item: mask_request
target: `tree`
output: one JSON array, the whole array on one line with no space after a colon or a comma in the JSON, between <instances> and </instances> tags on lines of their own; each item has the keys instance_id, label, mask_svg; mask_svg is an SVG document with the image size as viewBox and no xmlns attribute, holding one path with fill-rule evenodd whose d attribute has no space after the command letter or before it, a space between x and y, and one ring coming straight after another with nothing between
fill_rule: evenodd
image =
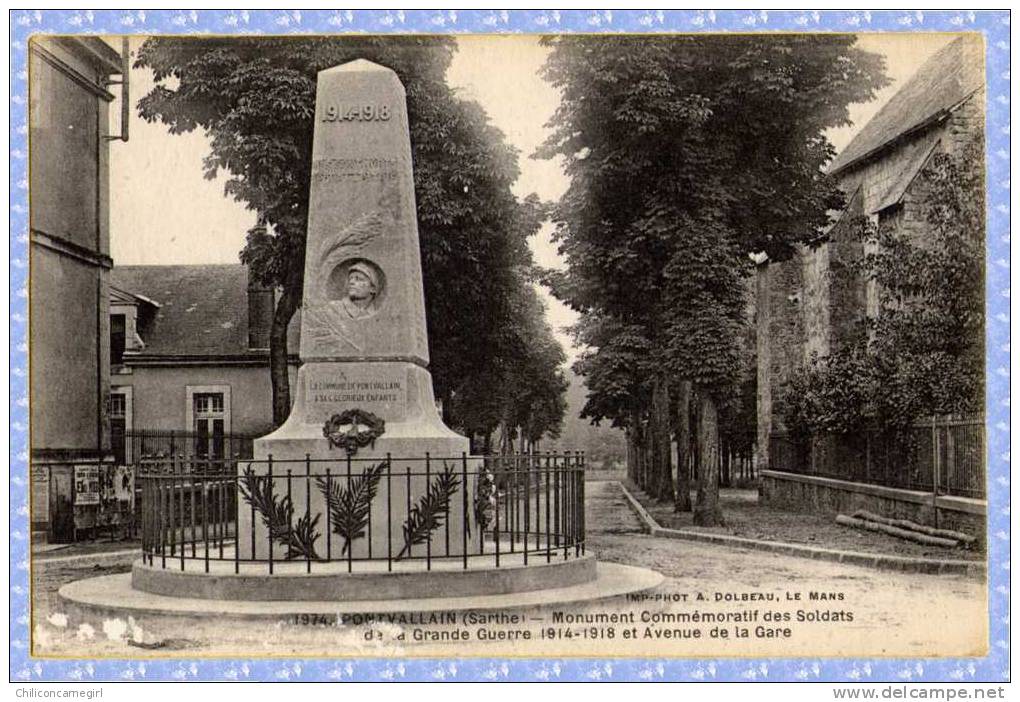
<instances>
[{"instance_id":1,"label":"tree","mask_svg":"<svg viewBox=\"0 0 1020 702\"><path fill-rule=\"evenodd\" d=\"M870 405L881 426L899 428L934 414L980 413L984 405L984 173L981 143L972 143L957 155L937 153L922 174L921 186L926 235L922 238L899 235L890 227L866 230L876 252L864 257L860 266L879 284L880 304L878 317L871 321L871 343L867 351L874 368L874 393Z\"/></svg>"},{"instance_id":2,"label":"tree","mask_svg":"<svg viewBox=\"0 0 1020 702\"><path fill-rule=\"evenodd\" d=\"M453 395L470 383L480 394L492 389L501 360L507 356L503 329L510 319L511 301L521 281L515 270L532 265L526 239L537 228L538 200L517 201L509 188L518 175L516 155L477 104L457 98L444 79L456 45L449 37L301 37L219 38L153 37L140 48L135 66L151 68L157 86L138 103L142 118L167 124L172 134L202 129L210 138L210 152L203 163L209 179L222 170L229 174L225 192L257 213L257 224L249 233L241 257L262 284L280 289L272 327L270 349L274 424L281 424L289 413L287 326L301 303L317 71L360 57L394 69L406 87L420 233L432 371L436 391L451 424L472 424L471 406L463 407L463 416L449 416Z\"/></svg>"},{"instance_id":3,"label":"tree","mask_svg":"<svg viewBox=\"0 0 1020 702\"><path fill-rule=\"evenodd\" d=\"M576 373L584 378L588 391L587 399L581 411L581 419L588 419L595 424L608 420L613 427L624 428L627 444L627 472L630 479L643 486L644 476L644 415L650 399L645 383L649 373L650 342L640 325L626 324L613 317L591 313L583 316L572 329L576 345L586 350L581 353L573 368Z\"/></svg>"},{"instance_id":4,"label":"tree","mask_svg":"<svg viewBox=\"0 0 1020 702\"><path fill-rule=\"evenodd\" d=\"M662 398L669 388L688 381L699 399L699 523L721 523L717 491L718 407L735 385L743 309L742 289L749 253L761 251L780 262L827 223L827 210L842 206L842 194L821 168L835 153L823 132L848 122L847 104L868 100L883 83L881 59L853 48L854 37L826 35L748 36L689 36L673 37L568 36L545 39L553 49L543 73L562 92L562 101L552 121L553 131L539 155L563 157L571 185L554 210L557 240L569 266L553 286L554 293L583 315L647 341L640 383L658 396L650 426L655 434L670 423L658 420L670 403ZM662 498L669 466L656 451L650 484ZM650 406L630 387L630 425L637 429L640 415ZM616 386L604 380L590 389L593 395Z\"/></svg>"},{"instance_id":5,"label":"tree","mask_svg":"<svg viewBox=\"0 0 1020 702\"><path fill-rule=\"evenodd\" d=\"M521 288L518 321L516 326L514 344L519 351L509 365L503 393L506 404L503 423L517 430L521 440L521 450L532 450L545 434L554 439L558 437L566 410L566 394L569 384L563 371L566 355L545 319L545 307L532 284Z\"/></svg>"},{"instance_id":6,"label":"tree","mask_svg":"<svg viewBox=\"0 0 1020 702\"><path fill-rule=\"evenodd\" d=\"M514 441L519 438L521 450L534 447L544 436L557 438L566 410L565 394L569 385L562 369L566 356L545 318L545 308L535 289L533 270L521 268L517 271L518 283L510 300L511 309L502 328L502 337L498 347L503 351L492 371L494 377L487 383L465 382L452 398L455 416L469 418L470 424L463 425L469 436L482 435L488 448L491 444L491 434L498 429L501 453L511 452Z\"/></svg>"}]
</instances>

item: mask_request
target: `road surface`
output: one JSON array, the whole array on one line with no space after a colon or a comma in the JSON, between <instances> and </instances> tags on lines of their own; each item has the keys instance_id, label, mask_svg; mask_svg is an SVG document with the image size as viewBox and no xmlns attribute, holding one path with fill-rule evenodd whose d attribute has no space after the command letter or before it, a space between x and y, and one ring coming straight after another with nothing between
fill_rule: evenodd
<instances>
[{"instance_id":1,"label":"road surface","mask_svg":"<svg viewBox=\"0 0 1020 702\"><path fill-rule=\"evenodd\" d=\"M596 603L529 610L522 624L489 625L486 634L460 620L449 626L423 627L443 640L415 640L417 627L390 623L377 627L379 640L368 640L368 627L335 622L312 626L288 622L234 622L151 616L130 620L106 619L68 608L55 593L63 582L129 570L132 554L118 553L82 556L69 549L39 556L34 564L34 654L100 657L238 655L342 655L559 656L582 655L615 656L633 655L721 657L743 655L776 657L891 656L954 656L983 655L988 644L985 582L971 577L904 574L708 544L656 538L644 534L615 481L592 481L587 484L588 545L599 559L654 569L667 577L663 585L639 599L618 598ZM467 630L468 641L454 640L451 631Z\"/></svg>"}]
</instances>

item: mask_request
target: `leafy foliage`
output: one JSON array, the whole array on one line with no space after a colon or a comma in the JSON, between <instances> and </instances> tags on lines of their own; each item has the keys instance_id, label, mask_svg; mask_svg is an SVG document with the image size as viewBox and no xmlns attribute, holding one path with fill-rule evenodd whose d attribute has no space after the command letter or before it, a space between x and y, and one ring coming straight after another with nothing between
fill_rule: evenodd
<instances>
[{"instance_id":1,"label":"leafy foliage","mask_svg":"<svg viewBox=\"0 0 1020 702\"><path fill-rule=\"evenodd\" d=\"M748 253L763 251L776 261L790 257L796 243L809 240L827 221L826 210L842 205L842 193L820 169L835 154L823 131L848 123L847 104L868 99L883 84L880 58L853 48L853 36L558 37L545 40L554 49L543 73L564 95L552 122L553 133L539 155L564 158L571 185L553 211L559 249L569 264L566 273L550 274L553 293L584 316L577 332L582 340L599 342L577 367L590 378L589 416L625 423L625 409L645 406L650 374L666 372L674 380L686 379L713 391L734 384L744 303L740 294Z\"/></svg>"},{"instance_id":2,"label":"leafy foliage","mask_svg":"<svg viewBox=\"0 0 1020 702\"><path fill-rule=\"evenodd\" d=\"M923 241L897 236L891 227L868 232L878 252L865 257L861 267L872 272L881 292L879 316L872 322L872 347L868 350L874 364L876 391L872 409L881 424L899 426L929 415L981 412L984 402L984 192L982 146L976 142L957 156L937 153L921 176L926 233Z\"/></svg>"},{"instance_id":3,"label":"leafy foliage","mask_svg":"<svg viewBox=\"0 0 1020 702\"><path fill-rule=\"evenodd\" d=\"M793 374L788 390L784 395L784 402L776 408L794 438L803 443L813 434L824 432L847 434L863 429L868 413L868 400L873 394L873 377L867 356L865 343L856 342L839 349L823 359L813 357L807 367Z\"/></svg>"},{"instance_id":4,"label":"leafy foliage","mask_svg":"<svg viewBox=\"0 0 1020 702\"><path fill-rule=\"evenodd\" d=\"M553 209L555 236L568 271L551 275L553 293L583 316L576 330L579 338L598 345L574 368L588 377L590 397L585 412L595 421L604 417L629 428L634 457L643 452L643 423L648 425L651 491L662 499L672 491L668 430L669 386L691 382L701 407L700 456L710 456L718 443L717 408L740 384L745 277L750 253L765 252L773 262L784 260L828 222L827 211L842 206L843 195L821 168L835 155L824 131L849 123L848 104L868 100L884 83L881 58L853 48L855 37L834 35L736 36L693 35L668 37L566 36L544 39L553 49L543 73L561 92L562 101L552 121L553 132L538 155L563 158L571 186ZM699 473L708 505L714 503L714 462L705 461ZM713 506L710 519L722 519Z\"/></svg>"},{"instance_id":5,"label":"leafy foliage","mask_svg":"<svg viewBox=\"0 0 1020 702\"><path fill-rule=\"evenodd\" d=\"M347 480L337 475L335 481L317 477L318 488L326 500L330 515L331 531L344 539L341 554L346 554L353 541L365 536L371 512L371 504L377 493L380 481L388 462L382 461L374 465L366 467L360 475Z\"/></svg>"},{"instance_id":6,"label":"leafy foliage","mask_svg":"<svg viewBox=\"0 0 1020 702\"><path fill-rule=\"evenodd\" d=\"M790 387L791 404L786 411L787 419L802 432L824 431L846 433L874 420L885 431L901 431L917 420L936 414L965 414L979 412L983 406L984 374L984 188L980 143L972 143L955 155L936 153L915 184L917 202L908 204L920 210L925 226L923 237L904 236L888 218L877 227L862 217L851 229L865 242L868 253L852 264L858 274L878 282L879 312L848 347L818 361Z\"/></svg>"},{"instance_id":7,"label":"leafy foliage","mask_svg":"<svg viewBox=\"0 0 1020 702\"><path fill-rule=\"evenodd\" d=\"M530 280L526 285L522 285L515 297L512 315L515 323L509 332L508 347L513 351L501 366L505 374L502 396L504 420L512 427L519 428L522 439L533 442L548 434L552 439L558 436L566 409L566 394L569 384L562 369L567 357L545 319L545 308Z\"/></svg>"},{"instance_id":8,"label":"leafy foliage","mask_svg":"<svg viewBox=\"0 0 1020 702\"><path fill-rule=\"evenodd\" d=\"M426 492L412 508L402 528L405 545L396 558L399 559L409 552L412 546L426 542L434 531L442 526L448 516L451 499L460 487L460 480L452 467L444 463L444 471L438 474L429 484Z\"/></svg>"},{"instance_id":9,"label":"leafy foliage","mask_svg":"<svg viewBox=\"0 0 1020 702\"><path fill-rule=\"evenodd\" d=\"M608 419L616 426L624 426L629 408L645 405L648 393L643 383L650 373L651 343L641 325L623 323L611 317L591 314L583 317L573 330L576 343L584 349L574 366L575 372L584 377L589 392L581 416L599 422Z\"/></svg>"},{"instance_id":10,"label":"leafy foliage","mask_svg":"<svg viewBox=\"0 0 1020 702\"><path fill-rule=\"evenodd\" d=\"M286 495L280 497L273 494L273 478L267 475L256 475L250 465L245 470L239 485L239 489L244 500L260 514L263 524L268 528L270 540L281 543L287 548L285 559L319 559L315 549L315 543L320 536L316 529L321 514L316 514L312 519L308 513L303 516L294 525L293 520L294 509L290 497Z\"/></svg>"}]
</instances>

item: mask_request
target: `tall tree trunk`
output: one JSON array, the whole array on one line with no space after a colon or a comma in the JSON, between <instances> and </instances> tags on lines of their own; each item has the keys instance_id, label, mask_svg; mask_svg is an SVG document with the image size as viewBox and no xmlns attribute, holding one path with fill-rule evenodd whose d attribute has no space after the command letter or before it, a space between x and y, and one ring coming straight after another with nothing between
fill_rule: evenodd
<instances>
[{"instance_id":1,"label":"tall tree trunk","mask_svg":"<svg viewBox=\"0 0 1020 702\"><path fill-rule=\"evenodd\" d=\"M636 409L631 412L631 435L632 449L634 461L634 482L642 491L645 487L645 457L645 437L640 410Z\"/></svg>"},{"instance_id":2,"label":"tall tree trunk","mask_svg":"<svg viewBox=\"0 0 1020 702\"><path fill-rule=\"evenodd\" d=\"M756 372L756 440L753 458L755 473L768 469L770 461L770 437L772 425L771 364L771 324L769 265L767 260L756 267L756 279L755 309L757 365Z\"/></svg>"},{"instance_id":3,"label":"tall tree trunk","mask_svg":"<svg viewBox=\"0 0 1020 702\"><path fill-rule=\"evenodd\" d=\"M651 430L650 421L645 420L642 430L642 489L647 493L651 493L652 481L652 471Z\"/></svg>"},{"instance_id":4,"label":"tall tree trunk","mask_svg":"<svg viewBox=\"0 0 1020 702\"><path fill-rule=\"evenodd\" d=\"M500 424L500 454L508 454L513 452L513 444L512 429L508 420L503 420Z\"/></svg>"},{"instance_id":5,"label":"tall tree trunk","mask_svg":"<svg viewBox=\"0 0 1020 702\"><path fill-rule=\"evenodd\" d=\"M694 510L693 521L696 526L724 526L724 521L719 498L719 466L720 456L719 447L718 414L714 398L707 391L699 392L700 408L698 427L698 438L700 462L697 501Z\"/></svg>"},{"instance_id":6,"label":"tall tree trunk","mask_svg":"<svg viewBox=\"0 0 1020 702\"><path fill-rule=\"evenodd\" d=\"M690 447L691 432L690 419L691 381L682 381L679 386L677 398L677 431L678 457L677 477L674 508L674 512L691 512L693 508L691 496Z\"/></svg>"},{"instance_id":7,"label":"tall tree trunk","mask_svg":"<svg viewBox=\"0 0 1020 702\"><path fill-rule=\"evenodd\" d=\"M636 437L636 432L634 427L627 427L625 431L626 445L626 471L628 479L633 483L637 484L638 475L637 471L638 457L638 451Z\"/></svg>"},{"instance_id":8,"label":"tall tree trunk","mask_svg":"<svg viewBox=\"0 0 1020 702\"><path fill-rule=\"evenodd\" d=\"M630 454L632 472L632 482L640 488L643 480L642 455L643 457L641 423L639 410L632 410L630 420L628 449Z\"/></svg>"},{"instance_id":9,"label":"tall tree trunk","mask_svg":"<svg viewBox=\"0 0 1020 702\"><path fill-rule=\"evenodd\" d=\"M651 494L658 500L674 500L673 490L670 436L670 404L667 380L663 377L658 375L654 380L650 418L650 426L652 462L652 477Z\"/></svg>"},{"instance_id":10,"label":"tall tree trunk","mask_svg":"<svg viewBox=\"0 0 1020 702\"><path fill-rule=\"evenodd\" d=\"M296 276L292 274L276 305L270 335L270 374L272 390L273 416L273 424L276 428L285 422L291 410L291 399L289 381L289 353L287 340L289 324L302 301L302 285L300 275Z\"/></svg>"}]
</instances>

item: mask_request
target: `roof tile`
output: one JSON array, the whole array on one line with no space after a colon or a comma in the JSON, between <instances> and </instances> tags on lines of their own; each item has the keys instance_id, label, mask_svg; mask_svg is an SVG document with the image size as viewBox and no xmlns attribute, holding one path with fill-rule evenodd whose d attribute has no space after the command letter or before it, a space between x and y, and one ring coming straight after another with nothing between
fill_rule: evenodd
<instances>
[{"instance_id":1,"label":"roof tile","mask_svg":"<svg viewBox=\"0 0 1020 702\"><path fill-rule=\"evenodd\" d=\"M247 268L239 264L216 265L116 266L111 271L111 285L123 291L149 298L160 305L152 321L139 332L146 345L145 355L177 356L182 355L229 355L246 354L264 356L267 352L249 350L248 342ZM288 349L292 354L298 351L300 321L299 312L289 325Z\"/></svg>"},{"instance_id":2,"label":"roof tile","mask_svg":"<svg viewBox=\"0 0 1020 702\"><path fill-rule=\"evenodd\" d=\"M966 34L956 39L935 53L877 113L833 161L827 170L833 175L851 166L856 162L877 152L902 135L945 113L982 87L984 82L983 69L984 64L982 37L977 34Z\"/></svg>"}]
</instances>

